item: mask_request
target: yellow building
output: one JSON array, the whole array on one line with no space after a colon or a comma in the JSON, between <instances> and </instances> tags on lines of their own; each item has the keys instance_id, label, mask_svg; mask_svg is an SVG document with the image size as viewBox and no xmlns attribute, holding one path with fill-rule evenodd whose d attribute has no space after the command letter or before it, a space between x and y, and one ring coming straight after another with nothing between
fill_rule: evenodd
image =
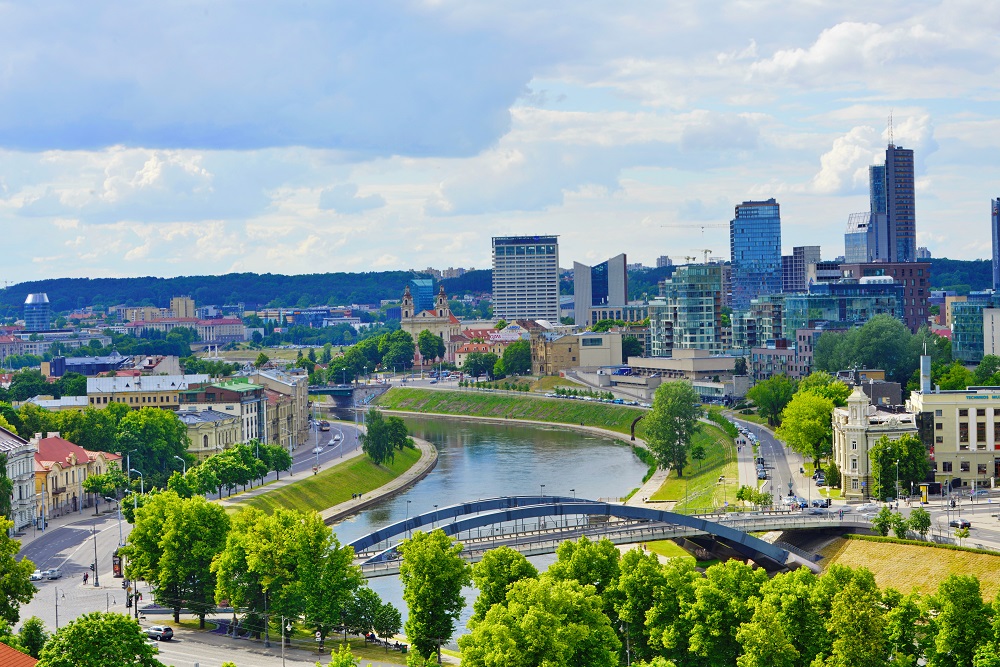
<instances>
[{"instance_id":1,"label":"yellow building","mask_svg":"<svg viewBox=\"0 0 1000 667\"><path fill-rule=\"evenodd\" d=\"M61 437L57 433L45 438L36 436L29 442L37 448L34 458L35 464L35 489L37 501L37 516L53 517L80 510L81 506L86 507L93 506L94 495L83 492L83 482L88 476L107 473L109 462L120 462L121 457L115 453L89 451Z\"/></svg>"},{"instance_id":2,"label":"yellow building","mask_svg":"<svg viewBox=\"0 0 1000 667\"><path fill-rule=\"evenodd\" d=\"M241 419L238 415L225 413L215 410L208 409L204 410L190 410L178 412L178 419L185 424L190 442L189 453L194 454L199 460L203 460L230 447L236 443L242 442L242 424Z\"/></svg>"},{"instance_id":3,"label":"yellow building","mask_svg":"<svg viewBox=\"0 0 1000 667\"><path fill-rule=\"evenodd\" d=\"M171 409L178 409L180 392L188 390L191 385L209 382L209 376L204 374L191 374L187 375L143 376L128 375L111 377L87 378L87 396L89 405L96 408L106 407L110 403L123 403L134 409L145 407L155 407Z\"/></svg>"},{"instance_id":4,"label":"yellow building","mask_svg":"<svg viewBox=\"0 0 1000 667\"><path fill-rule=\"evenodd\" d=\"M446 294L442 286L435 300L434 308L416 313L412 295L408 285L401 300L401 329L409 333L412 337L416 346L420 333L426 330L441 338L445 347L445 354L444 361L454 362L457 349L462 343L467 342L461 335L461 325L458 319L451 313ZM420 359L419 347L416 347L415 355L417 363L431 363L435 360L426 360Z\"/></svg>"},{"instance_id":5,"label":"yellow building","mask_svg":"<svg viewBox=\"0 0 1000 667\"><path fill-rule=\"evenodd\" d=\"M171 298L169 309L173 318L196 318L195 304L194 300L187 296L178 296Z\"/></svg>"}]
</instances>

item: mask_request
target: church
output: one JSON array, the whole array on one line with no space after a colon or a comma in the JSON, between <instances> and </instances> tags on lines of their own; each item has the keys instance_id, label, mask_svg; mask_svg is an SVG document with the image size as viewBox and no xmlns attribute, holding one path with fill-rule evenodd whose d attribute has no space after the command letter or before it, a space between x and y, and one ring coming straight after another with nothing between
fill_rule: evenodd
<instances>
[{"instance_id":1,"label":"church","mask_svg":"<svg viewBox=\"0 0 1000 667\"><path fill-rule=\"evenodd\" d=\"M401 308L401 329L409 333L413 338L415 346L420 332L427 330L439 337L444 341L446 351L444 361L454 363L456 350L463 343L468 342L461 334L461 325L458 319L451 313L443 284L435 300L434 308L414 313L414 301L408 284L402 297ZM415 353L415 364L433 363L433 359L423 360L420 357L419 347Z\"/></svg>"}]
</instances>

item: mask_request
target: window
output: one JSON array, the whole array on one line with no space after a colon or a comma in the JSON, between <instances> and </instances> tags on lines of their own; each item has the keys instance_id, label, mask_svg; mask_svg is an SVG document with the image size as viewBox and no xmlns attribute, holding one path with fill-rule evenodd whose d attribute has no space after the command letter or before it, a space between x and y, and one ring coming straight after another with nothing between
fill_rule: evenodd
<instances>
[{"instance_id":1,"label":"window","mask_svg":"<svg viewBox=\"0 0 1000 667\"><path fill-rule=\"evenodd\" d=\"M959 423L959 442L965 443L969 442L969 423Z\"/></svg>"},{"instance_id":2,"label":"window","mask_svg":"<svg viewBox=\"0 0 1000 667\"><path fill-rule=\"evenodd\" d=\"M852 440L851 445L852 450L857 450L857 442L856 440Z\"/></svg>"},{"instance_id":3,"label":"window","mask_svg":"<svg viewBox=\"0 0 1000 667\"><path fill-rule=\"evenodd\" d=\"M943 436L936 436L935 440L936 444L943 444Z\"/></svg>"},{"instance_id":4,"label":"window","mask_svg":"<svg viewBox=\"0 0 1000 667\"><path fill-rule=\"evenodd\" d=\"M943 423L939 422L936 422L935 425L935 430L943 430Z\"/></svg>"},{"instance_id":5,"label":"window","mask_svg":"<svg viewBox=\"0 0 1000 667\"><path fill-rule=\"evenodd\" d=\"M985 476L987 473L987 464L981 463L977 465L977 469L978 475Z\"/></svg>"},{"instance_id":6,"label":"window","mask_svg":"<svg viewBox=\"0 0 1000 667\"><path fill-rule=\"evenodd\" d=\"M976 426L977 436L977 443L985 443L986 439L986 422L977 422Z\"/></svg>"},{"instance_id":7,"label":"window","mask_svg":"<svg viewBox=\"0 0 1000 667\"><path fill-rule=\"evenodd\" d=\"M985 409L981 408L980 408L976 410L977 416L981 416L979 417L985 416Z\"/></svg>"},{"instance_id":8,"label":"window","mask_svg":"<svg viewBox=\"0 0 1000 667\"><path fill-rule=\"evenodd\" d=\"M851 484L853 490L858 490L859 488L859 480L855 478L856 479L852 479Z\"/></svg>"},{"instance_id":9,"label":"window","mask_svg":"<svg viewBox=\"0 0 1000 667\"><path fill-rule=\"evenodd\" d=\"M855 472L858 470L858 460L853 458L851 460L851 470Z\"/></svg>"},{"instance_id":10,"label":"window","mask_svg":"<svg viewBox=\"0 0 1000 667\"><path fill-rule=\"evenodd\" d=\"M968 409L960 409L959 412L959 416L962 417L967 417L968 415Z\"/></svg>"},{"instance_id":11,"label":"window","mask_svg":"<svg viewBox=\"0 0 1000 667\"><path fill-rule=\"evenodd\" d=\"M944 416L942 414L942 410L938 409L939 410L935 410L935 416L938 417Z\"/></svg>"},{"instance_id":12,"label":"window","mask_svg":"<svg viewBox=\"0 0 1000 667\"><path fill-rule=\"evenodd\" d=\"M603 342L603 338L583 338L581 341L581 347L596 346L601 346Z\"/></svg>"},{"instance_id":13,"label":"window","mask_svg":"<svg viewBox=\"0 0 1000 667\"><path fill-rule=\"evenodd\" d=\"M964 473L966 473L970 471L970 462L968 461L961 461L960 464L960 471Z\"/></svg>"},{"instance_id":14,"label":"window","mask_svg":"<svg viewBox=\"0 0 1000 667\"><path fill-rule=\"evenodd\" d=\"M945 461L943 462L942 463L942 472L950 473L953 469L953 463L949 461Z\"/></svg>"}]
</instances>

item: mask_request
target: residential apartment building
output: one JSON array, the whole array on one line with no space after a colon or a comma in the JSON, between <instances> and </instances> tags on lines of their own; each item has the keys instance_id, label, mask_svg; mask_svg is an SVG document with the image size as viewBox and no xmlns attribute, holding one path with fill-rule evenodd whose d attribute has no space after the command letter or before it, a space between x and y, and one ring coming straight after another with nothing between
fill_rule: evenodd
<instances>
[{"instance_id":1,"label":"residential apartment building","mask_svg":"<svg viewBox=\"0 0 1000 667\"><path fill-rule=\"evenodd\" d=\"M995 295L991 290L987 292L971 292L964 302L954 301L950 302L950 309L952 336L952 355L954 359L969 364L976 364L981 361L986 347L985 340L984 324L986 310L1000 307L1000 296ZM991 320L990 326L994 327Z\"/></svg>"},{"instance_id":2,"label":"residential apartment building","mask_svg":"<svg viewBox=\"0 0 1000 667\"><path fill-rule=\"evenodd\" d=\"M625 307L628 302L627 261L624 252L592 267L578 262L574 262L573 278L574 286L574 310L576 324L582 328L590 327L597 321L591 319L592 309L597 308Z\"/></svg>"},{"instance_id":3,"label":"residential apartment building","mask_svg":"<svg viewBox=\"0 0 1000 667\"><path fill-rule=\"evenodd\" d=\"M56 433L44 438L37 436L30 441L35 450L34 457L35 494L37 494L37 516L54 517L93 506L95 494L84 493L83 482L88 476L107 472L109 463L116 462L120 465L121 457L115 453L89 451L61 437Z\"/></svg>"},{"instance_id":4,"label":"residential apartment building","mask_svg":"<svg viewBox=\"0 0 1000 667\"><path fill-rule=\"evenodd\" d=\"M795 294L785 295L783 314L783 331L791 332L796 330L813 328L821 324L831 327L844 329L863 324L876 315L886 314L902 320L903 287L887 277L871 277L855 282L824 283L810 286L809 294Z\"/></svg>"},{"instance_id":5,"label":"residential apartment building","mask_svg":"<svg viewBox=\"0 0 1000 667\"><path fill-rule=\"evenodd\" d=\"M11 510L9 518L13 523L12 531L19 531L32 523L35 518L35 476L34 457L37 447L6 429L0 428L0 453L6 456L6 474L12 484L11 495Z\"/></svg>"},{"instance_id":6,"label":"residential apartment building","mask_svg":"<svg viewBox=\"0 0 1000 667\"><path fill-rule=\"evenodd\" d=\"M187 429L187 433L191 443L188 452L196 456L201 461L230 447L234 444L242 442L242 424L239 416L232 413L225 413L215 410L200 410L181 411L176 414Z\"/></svg>"},{"instance_id":7,"label":"residential apartment building","mask_svg":"<svg viewBox=\"0 0 1000 667\"><path fill-rule=\"evenodd\" d=\"M722 352L721 333L722 293L721 288L721 267L717 265L693 264L678 267L672 277L660 283L660 297L649 301L650 331L653 356L670 356L678 349L699 349L714 353Z\"/></svg>"},{"instance_id":8,"label":"residential apartment building","mask_svg":"<svg viewBox=\"0 0 1000 667\"><path fill-rule=\"evenodd\" d=\"M493 313L495 318L507 320L520 319L540 319L555 323L559 323L559 279L558 236L524 236L520 237L493 237L492 242L493 266L492 283Z\"/></svg>"},{"instance_id":9,"label":"residential apartment building","mask_svg":"<svg viewBox=\"0 0 1000 667\"><path fill-rule=\"evenodd\" d=\"M245 377L238 377L223 381L196 385L178 393L179 397L178 410L182 412L206 410L213 410L238 416L241 423L241 441L245 443L253 439L268 442L266 409L267 403L264 386L252 383Z\"/></svg>"},{"instance_id":10,"label":"residential apartment building","mask_svg":"<svg viewBox=\"0 0 1000 667\"><path fill-rule=\"evenodd\" d=\"M267 436L272 444L290 445L294 449L307 441L309 432L309 412L308 377L303 369L285 370L259 370L251 378L255 383L263 386L268 390L290 397L291 401L291 425L283 421L280 432L273 432L269 425Z\"/></svg>"},{"instance_id":11,"label":"residential apartment building","mask_svg":"<svg viewBox=\"0 0 1000 667\"><path fill-rule=\"evenodd\" d=\"M840 267L843 278L857 280L867 277L891 277L895 282L903 287L902 300L902 313L901 318L913 333L928 322L931 279L931 266L929 262L908 261L892 263L886 262L862 264L843 263Z\"/></svg>"},{"instance_id":12,"label":"residential apartment building","mask_svg":"<svg viewBox=\"0 0 1000 667\"><path fill-rule=\"evenodd\" d=\"M170 313L173 318L183 318L188 319L197 318L195 303L189 296L177 296L170 299Z\"/></svg>"},{"instance_id":13,"label":"residential apartment building","mask_svg":"<svg viewBox=\"0 0 1000 667\"><path fill-rule=\"evenodd\" d=\"M730 222L730 239L732 278L732 308L737 309L746 309L752 299L764 294L774 294L782 291L781 229L780 218L780 205L772 198L765 201L746 201L735 207L735 216Z\"/></svg>"},{"instance_id":14,"label":"residential apartment building","mask_svg":"<svg viewBox=\"0 0 1000 667\"><path fill-rule=\"evenodd\" d=\"M782 293L804 292L808 290L808 269L810 264L815 265L821 261L821 253L820 246L794 246L792 255L782 256Z\"/></svg>"},{"instance_id":15,"label":"residential apartment building","mask_svg":"<svg viewBox=\"0 0 1000 667\"><path fill-rule=\"evenodd\" d=\"M155 407L176 410L180 403L180 393L195 385L209 381L208 374L191 374L187 375L143 376L124 376L87 378L87 396L90 407L104 408L110 403L123 403L134 409L145 407Z\"/></svg>"},{"instance_id":16,"label":"residential apartment building","mask_svg":"<svg viewBox=\"0 0 1000 667\"><path fill-rule=\"evenodd\" d=\"M847 406L835 408L832 416L833 436L833 458L841 473L841 494L849 500L863 500L871 497L871 486L872 480L869 452L884 435L891 440L897 440L905 435L918 435L916 415L911 412L897 412L882 410L871 404L869 397L859 387L855 387L847 402Z\"/></svg>"}]
</instances>

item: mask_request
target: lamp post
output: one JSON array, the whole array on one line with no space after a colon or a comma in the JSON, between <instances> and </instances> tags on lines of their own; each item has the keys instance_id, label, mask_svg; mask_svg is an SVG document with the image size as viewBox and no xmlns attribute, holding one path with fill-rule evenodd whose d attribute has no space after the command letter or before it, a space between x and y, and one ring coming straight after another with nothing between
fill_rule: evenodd
<instances>
[{"instance_id":1,"label":"lamp post","mask_svg":"<svg viewBox=\"0 0 1000 667\"><path fill-rule=\"evenodd\" d=\"M139 471L135 469L130 468L130 472L133 472L140 476L140 480L141 484L140 491L141 495L144 495L144 475Z\"/></svg>"},{"instance_id":2,"label":"lamp post","mask_svg":"<svg viewBox=\"0 0 1000 667\"><path fill-rule=\"evenodd\" d=\"M899 486L899 464L900 462L898 458L895 462L896 470L895 495L896 502L898 506L898 504L900 487Z\"/></svg>"},{"instance_id":3,"label":"lamp post","mask_svg":"<svg viewBox=\"0 0 1000 667\"><path fill-rule=\"evenodd\" d=\"M573 493L573 497L575 501L576 498L576 490L577 489L573 488L569 490Z\"/></svg>"},{"instance_id":4,"label":"lamp post","mask_svg":"<svg viewBox=\"0 0 1000 667\"><path fill-rule=\"evenodd\" d=\"M285 639L286 635L291 633L292 627L290 620L282 616L282 640L281 644L282 648L282 666L285 667Z\"/></svg>"},{"instance_id":5,"label":"lamp post","mask_svg":"<svg viewBox=\"0 0 1000 667\"><path fill-rule=\"evenodd\" d=\"M186 461L181 457L177 455L174 455L173 458L178 460L182 462L182 474L186 476Z\"/></svg>"},{"instance_id":6,"label":"lamp post","mask_svg":"<svg viewBox=\"0 0 1000 667\"><path fill-rule=\"evenodd\" d=\"M540 484L540 496L544 497L544 492L545 484Z\"/></svg>"},{"instance_id":7,"label":"lamp post","mask_svg":"<svg viewBox=\"0 0 1000 667\"><path fill-rule=\"evenodd\" d=\"M96 521L92 528L94 547L94 587L99 587L98 557L97 544L96 538L97 536L96 525Z\"/></svg>"},{"instance_id":8,"label":"lamp post","mask_svg":"<svg viewBox=\"0 0 1000 667\"><path fill-rule=\"evenodd\" d=\"M121 512L120 499L115 498L105 497L105 500L109 502L116 501L116 506L118 518L119 536L119 547L124 545L122 529L122 516Z\"/></svg>"}]
</instances>

